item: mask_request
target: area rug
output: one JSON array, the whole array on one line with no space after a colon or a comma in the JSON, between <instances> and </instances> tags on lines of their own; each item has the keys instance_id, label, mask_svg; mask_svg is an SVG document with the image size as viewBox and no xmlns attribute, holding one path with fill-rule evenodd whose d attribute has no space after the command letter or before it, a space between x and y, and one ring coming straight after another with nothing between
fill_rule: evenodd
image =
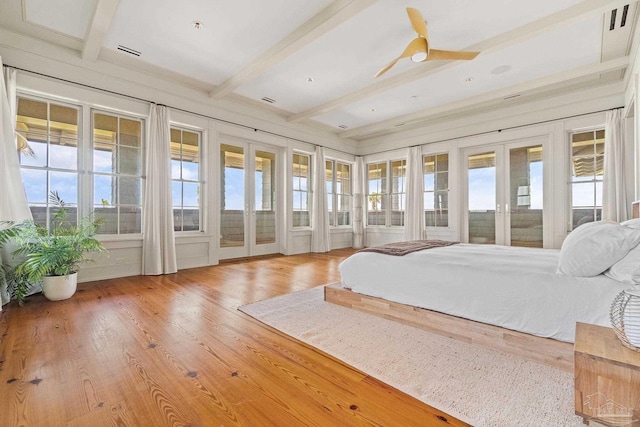
<instances>
[{"instance_id":1,"label":"area rug","mask_svg":"<svg viewBox=\"0 0 640 427\"><path fill-rule=\"evenodd\" d=\"M584 426L582 419L573 414L573 377L571 373L479 346L458 341L409 326L329 303L323 301L323 287L318 287L239 307L241 311L268 325L323 351L376 378L434 407L475 426Z\"/></svg>"}]
</instances>

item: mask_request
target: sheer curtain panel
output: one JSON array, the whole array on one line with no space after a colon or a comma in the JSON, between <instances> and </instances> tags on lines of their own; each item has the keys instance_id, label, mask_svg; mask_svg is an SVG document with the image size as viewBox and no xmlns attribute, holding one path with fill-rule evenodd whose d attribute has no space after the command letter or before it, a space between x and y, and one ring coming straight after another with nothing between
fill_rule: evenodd
<instances>
[{"instance_id":1,"label":"sheer curtain panel","mask_svg":"<svg viewBox=\"0 0 640 427\"><path fill-rule=\"evenodd\" d=\"M312 233L311 240L312 252L318 253L330 251L330 233L327 194L326 181L326 167L324 147L316 147L314 159L313 177L312 190L313 188L312 205Z\"/></svg>"},{"instance_id":2,"label":"sheer curtain panel","mask_svg":"<svg viewBox=\"0 0 640 427\"><path fill-rule=\"evenodd\" d=\"M366 181L364 160L362 156L357 156L354 164L353 199L353 248L363 248L365 244L365 232L364 228L365 220L365 185Z\"/></svg>"},{"instance_id":3,"label":"sheer curtain panel","mask_svg":"<svg viewBox=\"0 0 640 427\"><path fill-rule=\"evenodd\" d=\"M2 65L2 60L0 56L0 65L3 69L3 77L0 81L0 180L3 184L0 193L0 221L13 221L18 222L33 219L27 203L21 176L15 134L16 112L16 82L17 74L16 70ZM0 278L0 296L1 306L9 302L10 297L5 280ZM0 262L11 263L11 245L6 245L0 253Z\"/></svg>"},{"instance_id":4,"label":"sheer curtain panel","mask_svg":"<svg viewBox=\"0 0 640 427\"><path fill-rule=\"evenodd\" d=\"M424 230L425 226L424 217L423 163L421 151L421 147L411 147L408 154L406 175L407 179L406 186L407 190L406 201L405 234L405 240L409 241L414 240L420 240L424 238Z\"/></svg>"},{"instance_id":5,"label":"sheer curtain panel","mask_svg":"<svg viewBox=\"0 0 640 427\"><path fill-rule=\"evenodd\" d=\"M606 112L605 133L605 137L604 148L605 152L604 159L604 175L602 209L602 219L620 222L628 219L628 210L630 206L628 202L627 197L625 178L626 174L625 151L625 130L623 112L622 108Z\"/></svg>"},{"instance_id":6,"label":"sheer curtain panel","mask_svg":"<svg viewBox=\"0 0 640 427\"><path fill-rule=\"evenodd\" d=\"M148 124L148 137L145 162L146 172L143 220L144 224L143 235L143 275L154 275L175 273L177 269L172 200L170 146L170 130L169 111L168 107L152 104Z\"/></svg>"}]
</instances>

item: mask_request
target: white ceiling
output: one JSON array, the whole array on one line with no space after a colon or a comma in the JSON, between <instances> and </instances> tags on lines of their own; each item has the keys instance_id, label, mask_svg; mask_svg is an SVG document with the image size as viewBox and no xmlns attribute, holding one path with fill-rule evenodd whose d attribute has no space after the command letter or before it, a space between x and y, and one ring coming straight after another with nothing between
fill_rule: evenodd
<instances>
[{"instance_id":1,"label":"white ceiling","mask_svg":"<svg viewBox=\"0 0 640 427\"><path fill-rule=\"evenodd\" d=\"M181 2L169 0L0 0L0 26L78 51L85 61L109 61L120 65L169 72L218 99L244 97L282 115L292 122L318 121L342 136L360 139L397 130L402 123L415 123L521 94L516 102L525 102L527 97L552 96L565 81L567 89L593 87L623 78L629 50L637 19L635 2L600 0L482 0L307 0L194 0ZM481 50L481 54L473 61L437 61L416 64L404 59L383 76L374 80L373 75L398 55L415 36L404 9L409 6L419 9L428 23L430 48L453 50ZM630 4L625 27L620 26L624 4ZM118 50L119 45L140 52L139 58ZM615 29L609 30L612 10L618 8ZM203 22L203 29L195 30L193 21ZM263 96L275 100L274 105L261 100Z\"/></svg>"}]
</instances>

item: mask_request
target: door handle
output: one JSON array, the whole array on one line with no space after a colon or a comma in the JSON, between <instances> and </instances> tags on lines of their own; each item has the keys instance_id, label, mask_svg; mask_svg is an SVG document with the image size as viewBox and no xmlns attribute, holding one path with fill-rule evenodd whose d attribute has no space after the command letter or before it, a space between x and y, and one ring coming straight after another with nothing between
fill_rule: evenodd
<instances>
[{"instance_id":1,"label":"door handle","mask_svg":"<svg viewBox=\"0 0 640 427\"><path fill-rule=\"evenodd\" d=\"M509 215L510 213L509 204L506 204L505 207L505 211L506 215Z\"/></svg>"},{"instance_id":2,"label":"door handle","mask_svg":"<svg viewBox=\"0 0 640 427\"><path fill-rule=\"evenodd\" d=\"M500 204L497 204L496 207L496 215L500 215L501 213L501 209Z\"/></svg>"}]
</instances>

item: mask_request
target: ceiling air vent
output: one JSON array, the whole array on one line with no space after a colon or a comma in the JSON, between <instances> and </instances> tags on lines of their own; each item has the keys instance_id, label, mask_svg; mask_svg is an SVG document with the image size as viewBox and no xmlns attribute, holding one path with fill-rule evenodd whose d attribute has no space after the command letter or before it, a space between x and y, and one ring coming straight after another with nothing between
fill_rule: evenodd
<instances>
[{"instance_id":1,"label":"ceiling air vent","mask_svg":"<svg viewBox=\"0 0 640 427\"><path fill-rule=\"evenodd\" d=\"M513 94L515 95L511 95L503 98L503 100L507 100L519 97L520 96L522 95L518 94Z\"/></svg>"},{"instance_id":2,"label":"ceiling air vent","mask_svg":"<svg viewBox=\"0 0 640 427\"><path fill-rule=\"evenodd\" d=\"M261 100L272 104L276 102L274 99L268 97L264 97L262 98L261 99Z\"/></svg>"},{"instance_id":3,"label":"ceiling air vent","mask_svg":"<svg viewBox=\"0 0 640 427\"><path fill-rule=\"evenodd\" d=\"M138 51L121 45L118 45L117 49L126 53L139 57L141 54L142 53Z\"/></svg>"},{"instance_id":4,"label":"ceiling air vent","mask_svg":"<svg viewBox=\"0 0 640 427\"><path fill-rule=\"evenodd\" d=\"M620 28L624 27L626 24L627 17L629 9L629 4L628 4L623 7L620 20ZM616 28L616 21L618 9L612 9L611 14L609 30L612 31Z\"/></svg>"},{"instance_id":5,"label":"ceiling air vent","mask_svg":"<svg viewBox=\"0 0 640 427\"><path fill-rule=\"evenodd\" d=\"M339 125L338 127L344 130L348 129L348 126L346 125Z\"/></svg>"}]
</instances>

